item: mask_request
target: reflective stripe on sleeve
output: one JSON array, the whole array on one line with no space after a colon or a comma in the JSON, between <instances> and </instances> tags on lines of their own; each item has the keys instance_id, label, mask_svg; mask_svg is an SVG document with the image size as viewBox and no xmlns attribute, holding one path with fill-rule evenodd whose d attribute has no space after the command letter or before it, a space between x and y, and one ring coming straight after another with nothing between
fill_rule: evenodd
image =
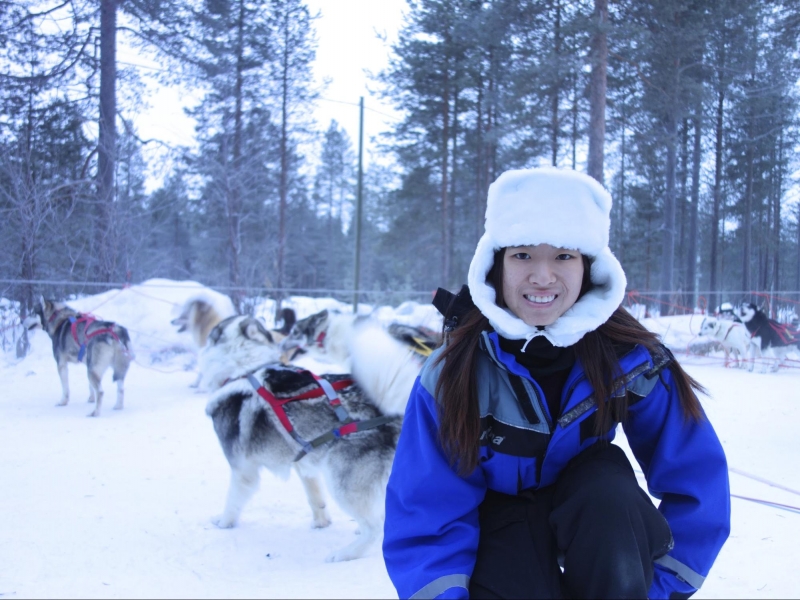
<instances>
[{"instance_id":1,"label":"reflective stripe on sleeve","mask_svg":"<svg viewBox=\"0 0 800 600\"><path fill-rule=\"evenodd\" d=\"M435 598L448 589L455 587L460 587L469 590L469 576L462 574L453 574L441 577L428 584L411 596L409 600L426 600Z\"/></svg>"},{"instance_id":2,"label":"reflective stripe on sleeve","mask_svg":"<svg viewBox=\"0 0 800 600\"><path fill-rule=\"evenodd\" d=\"M656 563L668 569L676 574L680 578L696 589L700 589L706 578L669 555L665 555L653 561Z\"/></svg>"}]
</instances>

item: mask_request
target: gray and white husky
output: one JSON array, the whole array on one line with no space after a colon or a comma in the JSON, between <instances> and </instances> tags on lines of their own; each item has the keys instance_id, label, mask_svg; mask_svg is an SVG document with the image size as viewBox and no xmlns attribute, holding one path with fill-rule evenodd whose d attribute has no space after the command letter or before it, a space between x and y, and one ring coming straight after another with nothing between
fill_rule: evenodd
<instances>
[{"instance_id":1,"label":"gray and white husky","mask_svg":"<svg viewBox=\"0 0 800 600\"><path fill-rule=\"evenodd\" d=\"M109 366L113 368L113 380L117 385L117 399L113 409L120 410L124 407L124 380L133 357L129 334L124 327L112 322L99 320L92 316L80 313L61 302L41 299L34 309L34 313L25 319L23 325L28 329L43 328L51 338L54 357L56 361L62 386L62 397L57 406L66 406L69 400L68 363L86 363L90 388L89 403L95 403L95 408L88 416L99 416L103 399L102 378Z\"/></svg>"},{"instance_id":2,"label":"gray and white husky","mask_svg":"<svg viewBox=\"0 0 800 600\"><path fill-rule=\"evenodd\" d=\"M214 380L223 383L210 399L206 411L213 421L218 438L231 468L231 480L224 511L214 522L221 528L233 527L238 522L242 509L258 488L260 467L265 467L280 477L287 477L293 467L300 474L314 517L314 525L319 528L329 523L319 479L324 480L332 497L357 522L360 534L355 541L329 555L327 561L343 561L361 557L381 535L384 516L385 488L393 460L406 403L419 368L408 369L408 350L379 327L366 325L349 338L349 353L354 375L313 375L307 371L273 362L265 365L259 362L275 353L275 348L258 351L250 337L266 339L251 322L233 320L218 326L208 340L239 356L224 358L231 374L226 380L221 380L224 368L218 366ZM309 399L290 401L275 409L284 400L311 392L321 394ZM332 405L330 396L322 393L322 389L341 388L331 392L337 399ZM339 401L344 411L335 406ZM249 369L242 368L249 361Z\"/></svg>"}]
</instances>

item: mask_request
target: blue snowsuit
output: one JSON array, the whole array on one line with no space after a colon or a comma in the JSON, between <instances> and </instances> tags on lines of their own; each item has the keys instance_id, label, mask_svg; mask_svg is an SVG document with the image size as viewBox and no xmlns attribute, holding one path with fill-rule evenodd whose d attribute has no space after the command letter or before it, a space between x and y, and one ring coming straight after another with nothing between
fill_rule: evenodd
<instances>
[{"instance_id":1,"label":"blue snowsuit","mask_svg":"<svg viewBox=\"0 0 800 600\"><path fill-rule=\"evenodd\" d=\"M440 349L429 358L412 390L387 490L384 553L387 570L401 598L467 598L479 540L478 509L488 489L511 495L552 485L570 460L600 440L594 433L595 400L580 363L576 361L562 390L560 418L553 422L541 389L524 367L500 347L496 332L483 332L476 373L482 430L479 465L469 476L461 477L451 465L438 440L438 414L434 391L442 365L435 365ZM629 414L623 426L630 445L647 480L649 494L661 500L659 508L672 530L675 548L657 561L649 598L668 598L672 592L689 595L701 586L730 531L730 499L726 459L719 440L708 420L696 422L685 419L668 364L672 357L667 350L653 357L644 347L638 346L620 358L624 384L615 394L629 393ZM602 437L609 441L615 437L615 426Z\"/></svg>"}]
</instances>

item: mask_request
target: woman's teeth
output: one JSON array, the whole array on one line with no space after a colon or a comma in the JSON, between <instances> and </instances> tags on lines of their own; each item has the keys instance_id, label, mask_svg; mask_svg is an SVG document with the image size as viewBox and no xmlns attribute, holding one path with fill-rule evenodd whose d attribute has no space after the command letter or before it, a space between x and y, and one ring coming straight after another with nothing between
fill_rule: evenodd
<instances>
[{"instance_id":1,"label":"woman's teeth","mask_svg":"<svg viewBox=\"0 0 800 600\"><path fill-rule=\"evenodd\" d=\"M539 296L525 295L525 298L531 302L536 303L542 303L542 304L551 302L556 299L556 295L543 296Z\"/></svg>"}]
</instances>

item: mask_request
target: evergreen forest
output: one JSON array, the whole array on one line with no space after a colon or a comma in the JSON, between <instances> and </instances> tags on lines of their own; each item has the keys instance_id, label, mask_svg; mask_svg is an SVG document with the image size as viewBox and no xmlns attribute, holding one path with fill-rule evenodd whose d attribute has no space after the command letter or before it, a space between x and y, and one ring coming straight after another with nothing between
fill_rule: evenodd
<instances>
[{"instance_id":1,"label":"evergreen forest","mask_svg":"<svg viewBox=\"0 0 800 600\"><path fill-rule=\"evenodd\" d=\"M372 88L402 116L380 136L379 154L360 172L357 144L337 122L315 124L310 115L322 92L312 81L317 48L316 15L300 0L0 0L0 295L29 307L37 295L61 296L155 278L190 279L226 291L244 312L249 298L304 293L349 298L355 285L371 301L428 300L437 286L456 290L463 282L482 227L488 185L506 169L550 164L586 172L603 183L614 198L610 246L625 267L631 289L689 307L741 300L746 293L769 293L800 300L800 0L411 0L383 71L373 74ZM147 190L151 149L164 143L140 136L141 72L118 57L121 42L158 60L160 83L190 91L201 99L186 106L196 125L192 146L159 148L168 172L157 189Z\"/></svg>"}]
</instances>

